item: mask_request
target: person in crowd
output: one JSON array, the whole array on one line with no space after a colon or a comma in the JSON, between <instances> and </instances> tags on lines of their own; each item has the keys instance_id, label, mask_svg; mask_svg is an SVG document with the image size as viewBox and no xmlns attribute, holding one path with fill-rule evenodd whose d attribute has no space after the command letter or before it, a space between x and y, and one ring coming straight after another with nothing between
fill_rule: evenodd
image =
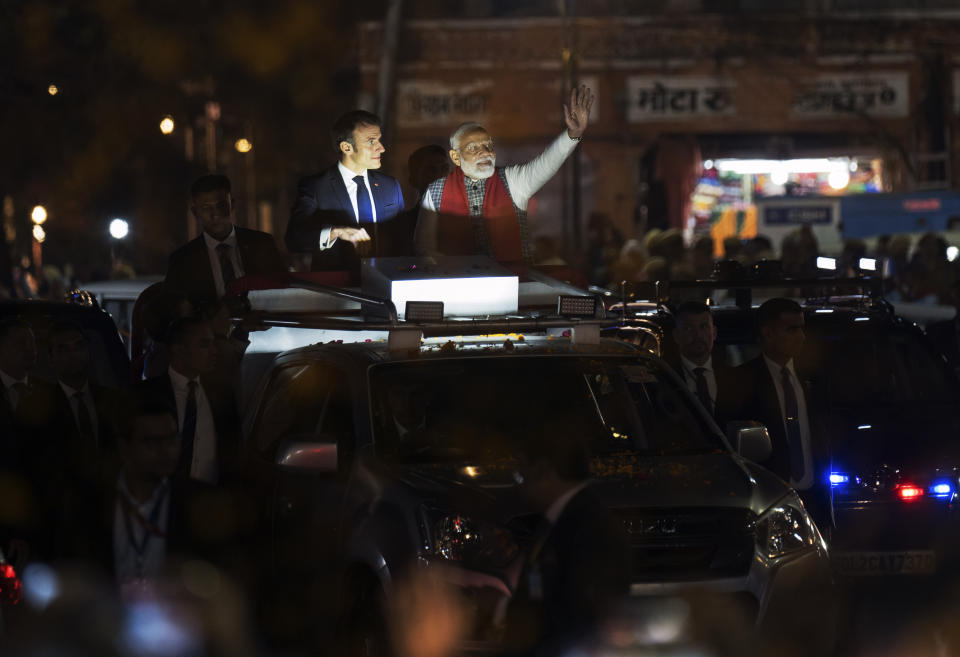
<instances>
[{"instance_id":1,"label":"person in crowd","mask_svg":"<svg viewBox=\"0 0 960 657\"><path fill-rule=\"evenodd\" d=\"M181 449L177 466L177 474L213 484L226 480L232 475L237 453L237 438L238 420L232 389L224 389L203 379L216 368L216 346L213 332L207 321L197 317L184 317L173 322L166 333L170 352L170 365L164 374L137 384L137 392L176 408L178 424L182 437Z\"/></svg>"},{"instance_id":2,"label":"person in crowd","mask_svg":"<svg viewBox=\"0 0 960 657\"><path fill-rule=\"evenodd\" d=\"M414 234L423 199L428 186L431 182L448 174L450 169L450 160L446 151L441 145L431 144L422 147L413 152L408 159L409 184L417 191L417 201L413 206L403 212L396 220L394 235L395 241L392 255L399 256L411 256L415 254L414 241Z\"/></svg>"},{"instance_id":3,"label":"person in crowd","mask_svg":"<svg viewBox=\"0 0 960 657\"><path fill-rule=\"evenodd\" d=\"M236 389L240 374L240 364L250 343L248 331L232 324L226 303L219 301L200 307L200 314L209 324L213 332L217 366L208 374L203 375L202 379L219 389Z\"/></svg>"},{"instance_id":4,"label":"person in crowd","mask_svg":"<svg viewBox=\"0 0 960 657\"><path fill-rule=\"evenodd\" d=\"M591 486L588 447L576 438L557 440L558 435L573 436L563 432L556 433L542 427L527 436L523 443L522 464L523 489L531 504L543 514L543 521L525 558L506 617L505 647L510 654L561 655L580 646L590 645L602 622L628 593L631 580L631 555L628 538L622 526L598 497Z\"/></svg>"},{"instance_id":5,"label":"person in crowd","mask_svg":"<svg viewBox=\"0 0 960 657\"><path fill-rule=\"evenodd\" d=\"M181 453L181 437L174 409L167 401L135 389L126 394L114 419L120 464L110 481L99 489L94 503L75 504L59 521L57 562L82 562L113 577L121 592L130 594L148 585L163 574L168 563L173 557L216 558L214 547L221 538L212 520L200 512L209 501L216 499L213 488L176 474Z\"/></svg>"},{"instance_id":6,"label":"person in crowd","mask_svg":"<svg viewBox=\"0 0 960 657\"><path fill-rule=\"evenodd\" d=\"M195 311L194 306L184 294L175 290L168 284L161 281L150 286L141 295L138 304L143 303L142 319L146 338L143 353L133 358L132 369L143 378L152 378L163 374L169 366L169 347L167 343L167 331L171 323L177 319L193 315Z\"/></svg>"},{"instance_id":7,"label":"person in crowd","mask_svg":"<svg viewBox=\"0 0 960 657\"><path fill-rule=\"evenodd\" d=\"M911 261L911 268L913 272L911 289L913 300L938 304L950 303L950 286L952 282L952 274L946 254L947 244L943 237L935 233L928 232L919 239L916 246L916 250Z\"/></svg>"},{"instance_id":8,"label":"person in crowd","mask_svg":"<svg viewBox=\"0 0 960 657\"><path fill-rule=\"evenodd\" d=\"M960 374L960 279L954 281L951 290L951 299L956 311L955 318L933 322L927 325L925 330L927 335L954 370Z\"/></svg>"},{"instance_id":9,"label":"person in crowd","mask_svg":"<svg viewBox=\"0 0 960 657\"><path fill-rule=\"evenodd\" d=\"M587 127L594 96L587 87L571 90L570 103L563 105L566 128L541 155L526 164L497 168L494 140L484 127L477 123L466 123L457 128L451 136L449 155L455 166L452 173L431 183L424 197L415 235L417 252L424 255L486 255L500 261L532 261L532 248L527 217L528 201L556 172L576 147Z\"/></svg>"},{"instance_id":10,"label":"person in crowd","mask_svg":"<svg viewBox=\"0 0 960 657\"><path fill-rule=\"evenodd\" d=\"M31 326L24 320L17 318L9 318L0 321L0 381L3 395L1 413L10 426L15 426L14 417L21 405L30 395L32 383L30 372L36 361L37 355L36 342Z\"/></svg>"},{"instance_id":11,"label":"person in crowd","mask_svg":"<svg viewBox=\"0 0 960 657\"><path fill-rule=\"evenodd\" d=\"M689 267L691 272L695 278L701 280L709 278L713 273L714 258L713 253L714 245L713 240L709 234L702 234L695 238L688 253Z\"/></svg>"},{"instance_id":12,"label":"person in crowd","mask_svg":"<svg viewBox=\"0 0 960 657\"><path fill-rule=\"evenodd\" d=\"M679 352L679 365L676 369L687 386L711 415L715 414L718 404L718 396L729 394L729 372L714 361L712 353L717 334L710 309L701 301L687 301L680 304L674 316L676 324L674 336Z\"/></svg>"},{"instance_id":13,"label":"person in crowd","mask_svg":"<svg viewBox=\"0 0 960 657\"><path fill-rule=\"evenodd\" d=\"M317 271L344 270L355 273L359 271L361 257L394 255L392 222L404 209L402 190L397 180L378 171L385 148L382 144L381 119L374 114L361 110L354 110L338 118L331 131L333 145L338 157L338 164L322 173L300 180L285 239L290 252L313 252L312 270Z\"/></svg>"},{"instance_id":14,"label":"person in crowd","mask_svg":"<svg viewBox=\"0 0 960 657\"><path fill-rule=\"evenodd\" d=\"M819 404L809 383L798 376L796 362L801 354L805 340L805 322L802 308L794 300L778 297L766 301L758 308L756 320L761 354L733 370L733 385L723 387L733 393L718 399L717 415L724 420L751 420L760 422L768 428L773 453L762 464L800 491L818 521L823 520L824 502L819 497L824 470L829 461L829 445L824 424L820 419Z\"/></svg>"},{"instance_id":15,"label":"person in crowd","mask_svg":"<svg viewBox=\"0 0 960 657\"><path fill-rule=\"evenodd\" d=\"M234 211L229 177L218 174L207 174L195 180L190 189L191 211L202 227L201 235L175 251L170 257L166 277L166 281L170 288L179 292L196 304L214 301L223 297L227 285L232 281L243 276L284 272L286 268L272 236L260 231L239 227L234 224Z\"/></svg>"},{"instance_id":16,"label":"person in crowd","mask_svg":"<svg viewBox=\"0 0 960 657\"><path fill-rule=\"evenodd\" d=\"M624 242L624 237L614 224L609 214L595 211L588 216L586 231L586 274L589 281L599 285L606 284L609 279L617 277L610 272Z\"/></svg>"}]
</instances>

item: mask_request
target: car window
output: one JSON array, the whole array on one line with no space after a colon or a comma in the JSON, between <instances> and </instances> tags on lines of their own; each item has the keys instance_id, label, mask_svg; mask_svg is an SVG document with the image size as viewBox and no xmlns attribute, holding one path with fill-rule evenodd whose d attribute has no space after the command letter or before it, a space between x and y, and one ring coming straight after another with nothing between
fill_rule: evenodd
<instances>
[{"instance_id":1,"label":"car window","mask_svg":"<svg viewBox=\"0 0 960 657\"><path fill-rule=\"evenodd\" d=\"M446 359L441 361L389 363L372 367L370 377L376 449L388 460L427 462L469 458L484 461L515 458L526 435L547 431L561 441L575 437L587 440L594 454L630 451L679 451L722 448L721 442L698 417L695 407L680 384L668 376L659 362L628 357L529 357Z\"/></svg>"},{"instance_id":2,"label":"car window","mask_svg":"<svg viewBox=\"0 0 960 657\"><path fill-rule=\"evenodd\" d=\"M891 335L889 340L891 352L892 365L896 375L900 395L903 400L911 402L920 401L946 403L956 399L954 384L948 379L943 362L919 336L903 332L898 332Z\"/></svg>"},{"instance_id":3,"label":"car window","mask_svg":"<svg viewBox=\"0 0 960 657\"><path fill-rule=\"evenodd\" d=\"M309 363L285 366L275 371L269 384L256 421L253 435L256 449L262 453L271 455L281 443L291 441L335 443L351 433L353 428L352 408L344 374L324 363Z\"/></svg>"}]
</instances>

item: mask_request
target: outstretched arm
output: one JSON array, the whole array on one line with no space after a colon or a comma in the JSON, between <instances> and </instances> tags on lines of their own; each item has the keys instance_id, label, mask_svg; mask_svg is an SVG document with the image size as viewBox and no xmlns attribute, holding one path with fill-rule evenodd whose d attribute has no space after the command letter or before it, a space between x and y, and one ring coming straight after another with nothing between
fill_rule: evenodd
<instances>
[{"instance_id":1,"label":"outstretched arm","mask_svg":"<svg viewBox=\"0 0 960 657\"><path fill-rule=\"evenodd\" d=\"M561 134L537 157L526 164L506 167L504 171L510 190L511 196L518 207L525 210L529 200L548 180L554 176L568 156L573 152L588 124L590 109L593 103L594 96L586 86L571 90L570 103L563 105L564 119L567 130Z\"/></svg>"}]
</instances>

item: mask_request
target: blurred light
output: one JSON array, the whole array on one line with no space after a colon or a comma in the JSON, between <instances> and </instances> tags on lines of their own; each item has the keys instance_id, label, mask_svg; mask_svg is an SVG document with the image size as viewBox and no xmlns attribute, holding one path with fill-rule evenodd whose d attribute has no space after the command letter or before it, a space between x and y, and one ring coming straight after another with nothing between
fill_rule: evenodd
<instances>
[{"instance_id":1,"label":"blurred light","mask_svg":"<svg viewBox=\"0 0 960 657\"><path fill-rule=\"evenodd\" d=\"M817 259L817 268L824 270L836 270L836 259L828 257L819 256Z\"/></svg>"},{"instance_id":2,"label":"blurred light","mask_svg":"<svg viewBox=\"0 0 960 657\"><path fill-rule=\"evenodd\" d=\"M862 425L858 425L857 429L860 430L867 430L872 429L872 425L868 424L864 424Z\"/></svg>"},{"instance_id":3,"label":"blurred light","mask_svg":"<svg viewBox=\"0 0 960 657\"><path fill-rule=\"evenodd\" d=\"M60 595L60 581L54 570L46 564L35 562L30 564L24 569L22 581L25 601L32 607L42 611Z\"/></svg>"},{"instance_id":4,"label":"blurred light","mask_svg":"<svg viewBox=\"0 0 960 657\"><path fill-rule=\"evenodd\" d=\"M858 164L856 159L851 159L849 165L849 169L851 173L855 173L858 169Z\"/></svg>"},{"instance_id":5,"label":"blurred light","mask_svg":"<svg viewBox=\"0 0 960 657\"><path fill-rule=\"evenodd\" d=\"M949 483L941 482L935 484L930 487L931 494L935 497L943 498L950 497L953 491L953 486Z\"/></svg>"},{"instance_id":6,"label":"blurred light","mask_svg":"<svg viewBox=\"0 0 960 657\"><path fill-rule=\"evenodd\" d=\"M859 269L866 271L877 271L877 263L876 259L870 258L859 258Z\"/></svg>"},{"instance_id":7,"label":"blurred light","mask_svg":"<svg viewBox=\"0 0 960 657\"><path fill-rule=\"evenodd\" d=\"M843 170L836 170L830 172L828 175L828 183L831 188L835 190L841 190L846 188L850 181L850 176L849 171Z\"/></svg>"},{"instance_id":8,"label":"blurred light","mask_svg":"<svg viewBox=\"0 0 960 657\"><path fill-rule=\"evenodd\" d=\"M477 477L480 473L478 468L474 466L466 466L462 469L466 475L473 478Z\"/></svg>"},{"instance_id":9,"label":"blurred light","mask_svg":"<svg viewBox=\"0 0 960 657\"><path fill-rule=\"evenodd\" d=\"M238 152L242 153L246 153L252 150L253 146L249 140L245 138L241 138L235 141L235 148Z\"/></svg>"},{"instance_id":10,"label":"blurred light","mask_svg":"<svg viewBox=\"0 0 960 657\"><path fill-rule=\"evenodd\" d=\"M175 127L175 123L172 117L168 115L163 118L160 122L159 126L161 131L165 135L169 135L174 131Z\"/></svg>"},{"instance_id":11,"label":"blurred light","mask_svg":"<svg viewBox=\"0 0 960 657\"><path fill-rule=\"evenodd\" d=\"M129 654L158 657L178 657L203 654L202 641L198 634L197 629L185 610L178 610L161 602L147 600L134 603L128 608L120 641L122 646Z\"/></svg>"},{"instance_id":12,"label":"blurred light","mask_svg":"<svg viewBox=\"0 0 960 657\"><path fill-rule=\"evenodd\" d=\"M773 184L780 185L784 185L788 180L789 176L786 170L779 169L772 172L770 176L770 179Z\"/></svg>"},{"instance_id":13,"label":"blurred light","mask_svg":"<svg viewBox=\"0 0 960 657\"><path fill-rule=\"evenodd\" d=\"M703 162L703 168L706 170L710 170L714 168L714 161L708 159Z\"/></svg>"},{"instance_id":14,"label":"blurred light","mask_svg":"<svg viewBox=\"0 0 960 657\"><path fill-rule=\"evenodd\" d=\"M58 94L59 90L57 86L53 84L50 84L47 91L49 95L54 96Z\"/></svg>"},{"instance_id":15,"label":"blurred light","mask_svg":"<svg viewBox=\"0 0 960 657\"><path fill-rule=\"evenodd\" d=\"M44 229L38 224L33 226L32 234L34 238L38 243L44 243L46 236Z\"/></svg>"},{"instance_id":16,"label":"blurred light","mask_svg":"<svg viewBox=\"0 0 960 657\"><path fill-rule=\"evenodd\" d=\"M832 314L834 311L834 309L817 309L816 311L815 309L815 314Z\"/></svg>"},{"instance_id":17,"label":"blurred light","mask_svg":"<svg viewBox=\"0 0 960 657\"><path fill-rule=\"evenodd\" d=\"M830 473L829 478L831 485L835 486L848 483L850 479L849 475L838 473Z\"/></svg>"},{"instance_id":18,"label":"blurred light","mask_svg":"<svg viewBox=\"0 0 960 657\"><path fill-rule=\"evenodd\" d=\"M948 260L951 262L955 261L960 253L960 249L955 246L948 246L946 252Z\"/></svg>"},{"instance_id":19,"label":"blurred light","mask_svg":"<svg viewBox=\"0 0 960 657\"><path fill-rule=\"evenodd\" d=\"M804 158L800 159L780 160L758 159L722 159L715 162L716 167L720 170L742 175L753 174L771 174L778 171L789 173L830 173L838 171L845 172L849 178L849 159L845 158L834 159L820 158Z\"/></svg>"},{"instance_id":20,"label":"blurred light","mask_svg":"<svg viewBox=\"0 0 960 657\"><path fill-rule=\"evenodd\" d=\"M48 214L44 206L38 205L32 209L31 214L31 219L35 224L39 225L44 223L48 219Z\"/></svg>"},{"instance_id":21,"label":"blurred light","mask_svg":"<svg viewBox=\"0 0 960 657\"><path fill-rule=\"evenodd\" d=\"M117 240L124 239L128 234L129 230L129 226L127 221L121 218L114 218L109 225L109 232L112 237Z\"/></svg>"},{"instance_id":22,"label":"blurred light","mask_svg":"<svg viewBox=\"0 0 960 657\"><path fill-rule=\"evenodd\" d=\"M907 485L902 485L897 489L898 495L902 500L911 501L923 496L924 492L922 488L916 486L911 484L905 484Z\"/></svg>"}]
</instances>

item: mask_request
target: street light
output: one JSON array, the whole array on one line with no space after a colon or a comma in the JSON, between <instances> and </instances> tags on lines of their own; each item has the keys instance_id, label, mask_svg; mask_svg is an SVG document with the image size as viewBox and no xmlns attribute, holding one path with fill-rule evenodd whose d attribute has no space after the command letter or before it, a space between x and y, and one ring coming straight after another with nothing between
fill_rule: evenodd
<instances>
[{"instance_id":1,"label":"street light","mask_svg":"<svg viewBox=\"0 0 960 657\"><path fill-rule=\"evenodd\" d=\"M33 226L32 234L37 243L42 243L45 241L46 235L44 230L42 226L37 224Z\"/></svg>"},{"instance_id":2,"label":"street light","mask_svg":"<svg viewBox=\"0 0 960 657\"><path fill-rule=\"evenodd\" d=\"M31 215L31 219L33 223L39 225L43 224L46 220L48 216L47 212L44 206L40 205L36 205L32 210Z\"/></svg>"},{"instance_id":3,"label":"street light","mask_svg":"<svg viewBox=\"0 0 960 657\"><path fill-rule=\"evenodd\" d=\"M57 86L51 83L48 87L48 91L49 95L54 96L59 92L59 90Z\"/></svg>"},{"instance_id":4,"label":"street light","mask_svg":"<svg viewBox=\"0 0 960 657\"><path fill-rule=\"evenodd\" d=\"M251 151L253 147L252 142L245 138L240 138L236 140L234 145L236 150L240 153L247 153Z\"/></svg>"},{"instance_id":5,"label":"street light","mask_svg":"<svg viewBox=\"0 0 960 657\"><path fill-rule=\"evenodd\" d=\"M125 239L129 232L129 225L127 221L121 218L114 218L109 225L109 232L112 238L119 240Z\"/></svg>"},{"instance_id":6,"label":"street light","mask_svg":"<svg viewBox=\"0 0 960 657\"><path fill-rule=\"evenodd\" d=\"M171 134L175 128L175 122L171 116L167 115L168 116L164 116L159 125L162 134L167 135Z\"/></svg>"}]
</instances>

